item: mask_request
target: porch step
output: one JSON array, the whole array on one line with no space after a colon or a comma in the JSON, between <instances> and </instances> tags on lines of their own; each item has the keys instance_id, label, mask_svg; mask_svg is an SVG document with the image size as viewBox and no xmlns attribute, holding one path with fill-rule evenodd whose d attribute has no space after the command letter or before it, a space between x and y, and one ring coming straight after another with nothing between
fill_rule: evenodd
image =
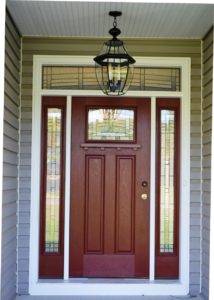
<instances>
[{"instance_id":1,"label":"porch step","mask_svg":"<svg viewBox=\"0 0 214 300\"><path fill-rule=\"evenodd\" d=\"M203 300L203 299L200 295L196 296L186 295L188 296L38 296L20 295L22 296L17 296L15 300L180 300L184 299L199 300Z\"/></svg>"}]
</instances>

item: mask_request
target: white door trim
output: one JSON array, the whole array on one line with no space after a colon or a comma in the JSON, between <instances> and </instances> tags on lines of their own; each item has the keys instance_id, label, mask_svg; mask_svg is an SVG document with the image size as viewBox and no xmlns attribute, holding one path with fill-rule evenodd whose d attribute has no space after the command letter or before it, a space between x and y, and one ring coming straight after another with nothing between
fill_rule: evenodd
<instances>
[{"instance_id":1,"label":"white door trim","mask_svg":"<svg viewBox=\"0 0 214 300\"><path fill-rule=\"evenodd\" d=\"M71 106L72 96L85 95L103 96L102 91L72 90L42 90L41 85L42 65L93 65L93 57L89 56L45 56L35 55L33 62L33 96L32 129L31 190L31 211L30 228L30 247L29 280L29 293L33 295L179 295L186 295L189 291L189 223L190 213L189 209L190 197L190 69L190 58L135 57L137 66L160 67L177 67L181 68L181 92L165 92L131 91L127 92L126 96L143 97L151 97L152 109L151 146L155 147L155 101L156 97L180 97L181 101L181 144L180 148L181 158L180 216L180 248L180 279L176 281L168 281L164 280L160 281L154 280L155 254L155 241L154 237L155 231L155 193L151 192L150 221L150 276L149 280L143 280L131 281L131 284L127 284L127 280L113 281L104 281L101 283L94 281L68 279L69 251L69 214L70 192L67 185L65 196L65 236L64 245L65 249L64 266L64 280L52 280L46 281L38 279L39 236L40 165L38 163L40 160L40 139L41 117L41 95L65 95L67 98L67 110L68 114L66 128L71 128L71 116L68 110ZM151 191L155 189L155 151L151 151ZM70 137L67 130L66 143L67 161L70 150ZM70 174L70 164L66 162L66 175ZM70 182L68 177L65 182Z\"/></svg>"}]
</instances>

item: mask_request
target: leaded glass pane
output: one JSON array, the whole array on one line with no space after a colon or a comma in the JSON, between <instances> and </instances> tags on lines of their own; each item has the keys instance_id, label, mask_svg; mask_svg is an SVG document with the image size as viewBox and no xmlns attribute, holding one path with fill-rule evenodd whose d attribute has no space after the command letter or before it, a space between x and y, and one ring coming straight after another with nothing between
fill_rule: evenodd
<instances>
[{"instance_id":1,"label":"leaded glass pane","mask_svg":"<svg viewBox=\"0 0 214 300\"><path fill-rule=\"evenodd\" d=\"M174 249L174 192L174 162L175 140L175 112L172 110L161 110L161 160L160 164L161 169L160 176L160 253L172 253Z\"/></svg>"},{"instance_id":2,"label":"leaded glass pane","mask_svg":"<svg viewBox=\"0 0 214 300\"><path fill-rule=\"evenodd\" d=\"M135 114L133 109L122 109L100 108L90 108L88 111L88 122L87 135L87 139L93 141L99 140L103 141L107 140L108 141L134 141L135 138L134 133L134 116Z\"/></svg>"},{"instance_id":3,"label":"leaded glass pane","mask_svg":"<svg viewBox=\"0 0 214 300\"><path fill-rule=\"evenodd\" d=\"M79 90L96 90L100 89L98 84L94 67L80 66L43 66L42 73L42 89L62 89ZM158 91L181 91L181 77L179 68L167 68L135 67L134 70L133 78L130 85L129 90L134 90L141 91L139 90ZM105 74L102 75L105 77Z\"/></svg>"},{"instance_id":4,"label":"leaded glass pane","mask_svg":"<svg viewBox=\"0 0 214 300\"><path fill-rule=\"evenodd\" d=\"M180 81L181 83L180 73L180 69L178 68L140 68L138 67L134 69L134 74L130 89L129 87L129 90L137 90L158 91L179 91L181 90Z\"/></svg>"},{"instance_id":5,"label":"leaded glass pane","mask_svg":"<svg viewBox=\"0 0 214 300\"><path fill-rule=\"evenodd\" d=\"M59 252L59 233L60 199L60 190L61 164L60 160L61 156L61 139L62 129L61 120L62 114L61 109L53 108L48 108L47 125L47 163L46 186L46 206L45 210L46 214L45 221L45 252Z\"/></svg>"}]
</instances>

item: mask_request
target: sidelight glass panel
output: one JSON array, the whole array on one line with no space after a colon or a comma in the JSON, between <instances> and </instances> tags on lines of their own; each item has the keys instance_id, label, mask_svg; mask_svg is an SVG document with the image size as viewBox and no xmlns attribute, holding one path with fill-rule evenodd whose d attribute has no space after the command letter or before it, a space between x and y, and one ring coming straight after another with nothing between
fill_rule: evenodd
<instances>
[{"instance_id":1,"label":"sidelight glass panel","mask_svg":"<svg viewBox=\"0 0 214 300\"><path fill-rule=\"evenodd\" d=\"M46 152L47 158L46 163L47 171L46 176L45 213L45 252L59 252L59 229L60 207L60 198L61 164L61 145L62 125L61 123L62 113L61 109L53 108L48 108L47 115L47 154Z\"/></svg>"},{"instance_id":2,"label":"sidelight glass panel","mask_svg":"<svg viewBox=\"0 0 214 300\"><path fill-rule=\"evenodd\" d=\"M101 108L90 108L88 111L87 139L90 141L120 141L134 141L135 137L134 121L135 111L132 109L123 109Z\"/></svg>"},{"instance_id":3,"label":"sidelight glass panel","mask_svg":"<svg viewBox=\"0 0 214 300\"><path fill-rule=\"evenodd\" d=\"M171 110L161 110L161 139L160 172L160 253L173 253L174 247L174 190L174 168L175 146L175 111Z\"/></svg>"}]
</instances>

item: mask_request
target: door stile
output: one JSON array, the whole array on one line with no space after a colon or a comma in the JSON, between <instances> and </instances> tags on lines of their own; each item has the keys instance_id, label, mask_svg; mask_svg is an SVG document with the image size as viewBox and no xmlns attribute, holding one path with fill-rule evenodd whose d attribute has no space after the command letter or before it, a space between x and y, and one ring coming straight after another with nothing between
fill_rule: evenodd
<instances>
[{"instance_id":1,"label":"door stile","mask_svg":"<svg viewBox=\"0 0 214 300\"><path fill-rule=\"evenodd\" d=\"M77 189L73 188L80 185L78 178L80 178L85 187L85 178L86 177L82 176L81 170L84 170L84 166L85 162L81 158L83 149L80 149L80 145L75 141L79 141L79 132L84 131L85 121L85 117L81 110L82 103L80 100L80 105L76 111L76 113L72 114L71 127L74 128L76 123L80 123L79 124L78 130L76 130L74 135L73 129L71 135L72 135L71 148L71 157L74 150L77 154L76 159L71 162L72 166L71 171L70 186L74 201L71 201L70 206L70 229L72 222L78 223L78 217L77 211L84 211L85 208L83 202L77 201L75 199L83 198L85 197L85 193L84 189L79 188ZM84 239L78 237L82 237L84 233L84 226L83 221L74 231L70 230L70 236L69 249L70 253L69 260L69 273L71 277L71 266L75 270L82 269L84 263L80 260L72 260L72 257L78 256L78 254L83 255L84 243ZM81 273L75 271L72 276L77 277L81 277ZM73 100L72 102L72 111L73 113Z\"/></svg>"},{"instance_id":2,"label":"door stile","mask_svg":"<svg viewBox=\"0 0 214 300\"><path fill-rule=\"evenodd\" d=\"M72 98L71 96L67 96L66 107L66 111L67 115L66 120L66 156L65 183L65 207L64 214L65 218L64 219L64 280L68 280L69 278L69 238L70 240L69 232L68 227L69 229L70 215L70 182L71 160L71 154L70 156L71 150L71 122Z\"/></svg>"},{"instance_id":3,"label":"door stile","mask_svg":"<svg viewBox=\"0 0 214 300\"><path fill-rule=\"evenodd\" d=\"M150 183L145 187L142 186L142 181L150 181L150 160L144 160L143 156L150 157L150 147L151 113L151 105L144 105L143 111L138 111L138 118L142 123L138 122L138 141L142 146L144 150L143 155L138 155L138 163L143 169L148 170L147 177L142 178L140 172L141 174L141 168L137 168L136 177L136 213L136 217L137 221L136 226L136 232L143 232L144 239L147 240L148 244L146 248L142 239L137 239L136 244L136 254L138 258L135 263L136 271L136 277L143 277L145 278L149 276L149 265L150 249L149 245L150 235L149 237L150 231L148 227L150 223L150 213L144 214L145 222L140 222L142 217L140 212L145 211L150 212ZM145 201L141 198L142 194L147 194L147 198ZM142 264L144 267L144 273L139 269ZM144 249L143 255L139 250ZM147 100L151 103L151 99ZM146 131L149 134L145 134ZM138 202L137 199L140 199Z\"/></svg>"}]
</instances>

